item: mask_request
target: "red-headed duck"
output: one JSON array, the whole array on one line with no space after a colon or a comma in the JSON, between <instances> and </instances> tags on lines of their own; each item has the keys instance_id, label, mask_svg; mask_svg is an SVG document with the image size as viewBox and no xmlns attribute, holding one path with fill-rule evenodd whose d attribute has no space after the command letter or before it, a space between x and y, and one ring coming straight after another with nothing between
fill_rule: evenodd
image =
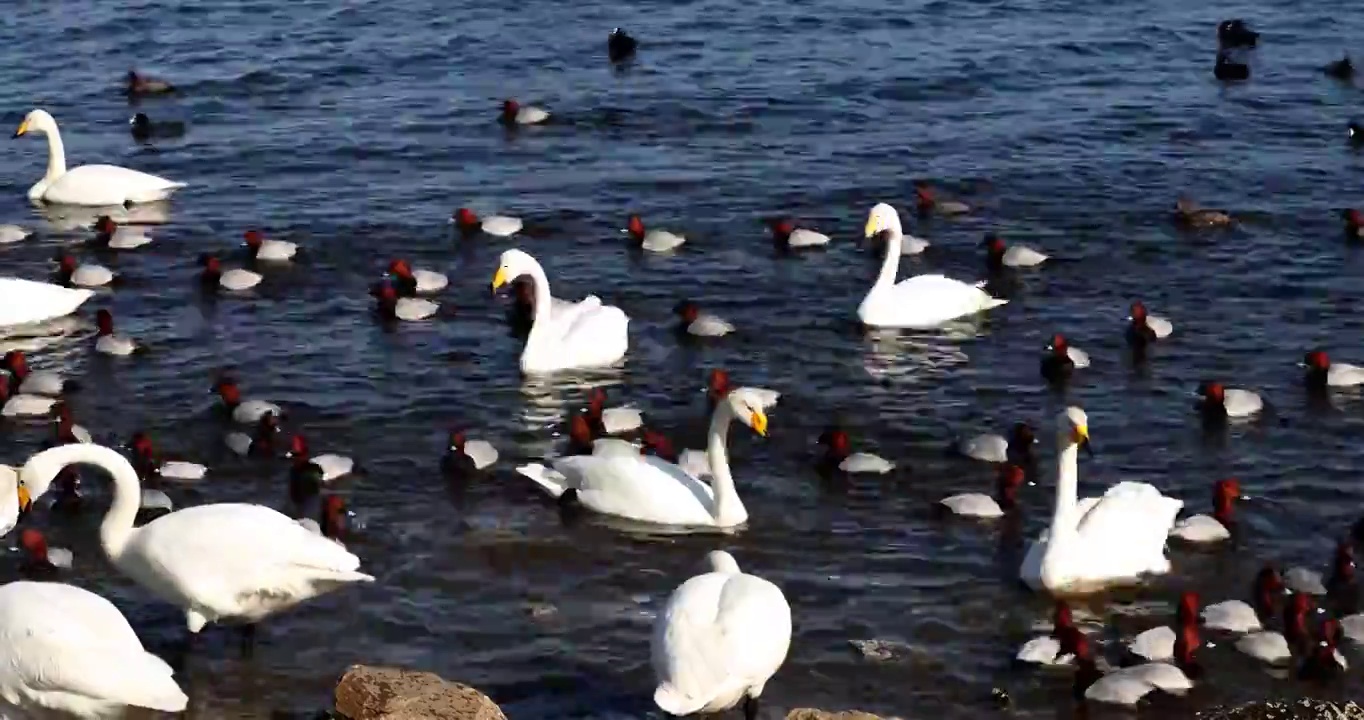
<instances>
[{"instance_id":1,"label":"red-headed duck","mask_svg":"<svg viewBox=\"0 0 1364 720\"><path fill-rule=\"evenodd\" d=\"M1150 629L1136 635L1127 645L1128 651L1134 656L1149 662L1158 661L1166 661L1175 659L1175 647L1180 631L1187 627L1193 627L1196 638L1198 620L1198 596L1192 592L1185 592L1180 595L1176 608L1174 626L1162 626Z\"/></svg>"},{"instance_id":2,"label":"red-headed duck","mask_svg":"<svg viewBox=\"0 0 1364 720\"><path fill-rule=\"evenodd\" d=\"M1224 420L1230 418L1245 418L1260 412L1263 408L1263 402L1258 394L1244 389L1226 388L1222 383L1215 381L1203 381L1196 392L1200 400L1196 405L1205 419L1211 421Z\"/></svg>"},{"instance_id":3,"label":"red-headed duck","mask_svg":"<svg viewBox=\"0 0 1364 720\"><path fill-rule=\"evenodd\" d=\"M260 417L268 413L283 417L283 413L280 407L273 403L257 399L242 399L239 384L232 376L224 373L219 375L209 392L217 394L222 402L222 407L229 412L233 421L243 424L254 424L258 422Z\"/></svg>"},{"instance_id":4,"label":"red-headed duck","mask_svg":"<svg viewBox=\"0 0 1364 720\"><path fill-rule=\"evenodd\" d=\"M251 229L244 232L244 245L248 252L248 258L258 261L285 262L292 260L297 254L299 249L296 243L271 239L267 239L262 232L256 229Z\"/></svg>"},{"instance_id":5,"label":"red-headed duck","mask_svg":"<svg viewBox=\"0 0 1364 720\"><path fill-rule=\"evenodd\" d=\"M549 121L550 113L540 107L532 106L524 106L512 99L503 100L501 111L499 115L499 122L509 127L539 124Z\"/></svg>"},{"instance_id":6,"label":"red-headed duck","mask_svg":"<svg viewBox=\"0 0 1364 720\"><path fill-rule=\"evenodd\" d=\"M400 297L397 290L391 282L385 281L378 284L370 293L376 298L375 311L381 319L391 321L408 321L412 322L426 320L436 315L440 308L438 304L427 299L412 297Z\"/></svg>"},{"instance_id":7,"label":"red-headed duck","mask_svg":"<svg viewBox=\"0 0 1364 720\"><path fill-rule=\"evenodd\" d=\"M660 253L669 252L675 250L686 242L685 237L665 230L647 229L639 215L629 215L627 222L627 226L622 232L627 234L637 243L639 248L646 251Z\"/></svg>"},{"instance_id":8,"label":"red-headed duck","mask_svg":"<svg viewBox=\"0 0 1364 720\"><path fill-rule=\"evenodd\" d=\"M152 237L147 234L145 230L119 226L109 215L103 215L98 218L94 226L96 233L93 243L95 247L112 250L133 250L144 246L152 242Z\"/></svg>"},{"instance_id":9,"label":"red-headed duck","mask_svg":"<svg viewBox=\"0 0 1364 720\"><path fill-rule=\"evenodd\" d=\"M1003 435L995 433L985 433L971 437L958 439L951 446L951 450L972 459L995 464L1011 462L1027 467L1034 462L1033 447L1037 441L1032 427L1027 422L1017 422L1011 428L1007 438Z\"/></svg>"},{"instance_id":10,"label":"red-headed duck","mask_svg":"<svg viewBox=\"0 0 1364 720\"><path fill-rule=\"evenodd\" d=\"M1329 387L1352 387L1364 384L1364 368L1352 364L1332 362L1327 354L1320 349L1307 352L1301 365L1306 369L1305 383L1310 389L1323 390Z\"/></svg>"},{"instance_id":11,"label":"red-headed duck","mask_svg":"<svg viewBox=\"0 0 1364 720\"><path fill-rule=\"evenodd\" d=\"M74 256L64 250L59 250L53 260L58 263L58 268L54 274L53 281L58 284L68 287L93 288L103 287L113 284L115 280L115 273L101 265L84 263L78 264Z\"/></svg>"},{"instance_id":12,"label":"red-headed duck","mask_svg":"<svg viewBox=\"0 0 1364 720\"><path fill-rule=\"evenodd\" d=\"M765 221L771 230L774 243L780 247L791 249L796 249L825 246L830 243L830 238L826 235L812 230L796 227L789 218L779 218Z\"/></svg>"},{"instance_id":13,"label":"red-headed duck","mask_svg":"<svg viewBox=\"0 0 1364 720\"><path fill-rule=\"evenodd\" d=\"M46 538L40 530L33 528L26 528L20 534L19 546L22 552L20 571L26 578L39 579L53 577L59 570L72 568L73 554L69 549L49 547Z\"/></svg>"},{"instance_id":14,"label":"red-headed duck","mask_svg":"<svg viewBox=\"0 0 1364 720\"><path fill-rule=\"evenodd\" d=\"M1207 543L1224 541L1230 538L1233 524L1233 505L1235 501L1246 497L1241 494L1239 483L1236 479L1226 478L1215 482L1213 488L1213 512L1211 516L1202 514L1186 518L1177 522L1171 530L1169 535L1191 543Z\"/></svg>"},{"instance_id":15,"label":"red-headed duck","mask_svg":"<svg viewBox=\"0 0 1364 720\"><path fill-rule=\"evenodd\" d=\"M733 332L735 328L732 324L716 315L701 311L697 304L689 300L682 300L677 303L673 310L680 320L678 330L686 334L701 337L720 337Z\"/></svg>"},{"instance_id":16,"label":"red-headed duck","mask_svg":"<svg viewBox=\"0 0 1364 720\"><path fill-rule=\"evenodd\" d=\"M922 181L915 182L916 209L921 218L933 214L949 216L968 214L972 209L963 202L939 199L929 183Z\"/></svg>"},{"instance_id":17,"label":"red-headed duck","mask_svg":"<svg viewBox=\"0 0 1364 720\"><path fill-rule=\"evenodd\" d=\"M1056 600L1053 606L1052 622L1053 630L1048 634L1032 638L1021 647L1015 657L1017 661L1031 664L1052 665L1063 665L1073 663L1074 655L1061 652L1063 636L1070 631L1078 631L1074 624L1071 607L1063 600Z\"/></svg>"},{"instance_id":18,"label":"red-headed duck","mask_svg":"<svg viewBox=\"0 0 1364 720\"><path fill-rule=\"evenodd\" d=\"M241 456L264 457L272 457L274 453L274 440L280 429L277 416L273 413L267 412L260 415L253 433L235 432L229 433L225 438L225 443L230 450Z\"/></svg>"},{"instance_id":19,"label":"red-headed duck","mask_svg":"<svg viewBox=\"0 0 1364 720\"><path fill-rule=\"evenodd\" d=\"M223 270L220 259L214 255L207 252L199 256L198 263L203 268L199 277L201 285L204 289L211 291L223 290L232 291L244 291L255 287L262 282L263 276L252 271L240 268Z\"/></svg>"},{"instance_id":20,"label":"red-headed duck","mask_svg":"<svg viewBox=\"0 0 1364 720\"><path fill-rule=\"evenodd\" d=\"M456 226L463 233L468 234L479 232L498 237L509 237L523 230L523 222L519 218L503 215L492 215L481 218L468 208L458 208L451 218L450 223Z\"/></svg>"},{"instance_id":21,"label":"red-headed duck","mask_svg":"<svg viewBox=\"0 0 1364 720\"><path fill-rule=\"evenodd\" d=\"M405 259L392 259L389 264L387 270L387 275L401 297L411 297L418 294L435 293L445 289L449 283L448 277L442 273L421 269L413 269Z\"/></svg>"},{"instance_id":22,"label":"red-headed duck","mask_svg":"<svg viewBox=\"0 0 1364 720\"><path fill-rule=\"evenodd\" d=\"M10 372L10 388L13 394L25 394L51 396L58 396L65 393L79 391L81 384L73 380L65 379L57 373L49 371L34 371L27 365L25 353L21 350L12 350L6 352L0 362L0 368Z\"/></svg>"},{"instance_id":23,"label":"red-headed duck","mask_svg":"<svg viewBox=\"0 0 1364 720\"><path fill-rule=\"evenodd\" d=\"M1235 646L1238 651L1270 664L1281 664L1291 661L1294 653L1304 647L1306 641L1310 640L1307 629L1307 614L1312 608L1311 597L1302 593L1293 593L1284 609L1283 632L1265 631L1253 632L1238 639Z\"/></svg>"},{"instance_id":24,"label":"red-headed duck","mask_svg":"<svg viewBox=\"0 0 1364 720\"><path fill-rule=\"evenodd\" d=\"M462 429L450 432L448 448L442 459L442 468L445 475L456 476L464 475L490 467L498 460L499 455L496 449L489 442L481 440L470 440Z\"/></svg>"},{"instance_id":25,"label":"red-headed duck","mask_svg":"<svg viewBox=\"0 0 1364 720\"><path fill-rule=\"evenodd\" d=\"M849 436L843 429L837 426L828 426L817 439L818 444L825 446L825 451L819 461L819 466L825 471L836 469L845 473L869 473L884 474L894 469L895 465L877 455L859 452L852 452Z\"/></svg>"},{"instance_id":26,"label":"red-headed duck","mask_svg":"<svg viewBox=\"0 0 1364 720\"><path fill-rule=\"evenodd\" d=\"M1263 620L1272 617L1276 611L1277 599L1283 596L1286 590L1277 570L1271 566L1265 566L1257 573L1252 589L1253 605L1241 600L1229 600L1207 606L1202 611L1201 616L1205 626L1211 629L1222 630L1237 633L1248 633L1263 630Z\"/></svg>"},{"instance_id":27,"label":"red-headed duck","mask_svg":"<svg viewBox=\"0 0 1364 720\"><path fill-rule=\"evenodd\" d=\"M984 237L981 244L987 250L987 271L992 272L999 272L1007 268L1021 268L1038 266L1048 260L1048 256L1030 247L1023 245L1008 245L998 234L990 233Z\"/></svg>"},{"instance_id":28,"label":"red-headed duck","mask_svg":"<svg viewBox=\"0 0 1364 720\"><path fill-rule=\"evenodd\" d=\"M286 452L285 457L291 459L293 468L297 469L310 464L317 465L323 472L322 480L327 483L353 472L357 466L351 457L331 453L316 455L311 454L308 439L301 433L297 433L291 440L290 450Z\"/></svg>"},{"instance_id":29,"label":"red-headed duck","mask_svg":"<svg viewBox=\"0 0 1364 720\"><path fill-rule=\"evenodd\" d=\"M1364 216L1358 209L1346 209L1342 211L1342 218L1344 222L1344 233L1347 240L1359 240L1364 239Z\"/></svg>"},{"instance_id":30,"label":"red-headed duck","mask_svg":"<svg viewBox=\"0 0 1364 720\"><path fill-rule=\"evenodd\" d=\"M207 467L196 463L177 460L166 460L157 456L150 436L144 431L137 431L131 437L127 445L132 455L134 465L144 479L149 480L155 477L181 482L196 482L206 477Z\"/></svg>"},{"instance_id":31,"label":"red-headed duck","mask_svg":"<svg viewBox=\"0 0 1364 720\"><path fill-rule=\"evenodd\" d=\"M940 504L956 515L983 518L998 518L1017 507L1017 489L1025 483L1026 475L1021 467L1007 463L999 466L996 477L996 495L992 497L983 493L969 493L953 495L939 500Z\"/></svg>"},{"instance_id":32,"label":"red-headed duck","mask_svg":"<svg viewBox=\"0 0 1364 720\"><path fill-rule=\"evenodd\" d=\"M643 425L642 413L637 409L626 407L605 408L607 399L606 392L601 388L593 388L589 393L585 416L592 429L594 436L613 435L634 431Z\"/></svg>"},{"instance_id":33,"label":"red-headed duck","mask_svg":"<svg viewBox=\"0 0 1364 720\"><path fill-rule=\"evenodd\" d=\"M117 334L114 331L113 316L110 310L102 308L96 314L97 337L94 348L96 352L107 355L118 356L128 356L143 349L138 343L128 336Z\"/></svg>"},{"instance_id":34,"label":"red-headed duck","mask_svg":"<svg viewBox=\"0 0 1364 720\"><path fill-rule=\"evenodd\" d=\"M1066 337L1058 333L1053 335L1050 342L1044 349L1044 353L1041 363L1041 375L1050 383L1054 385L1062 384L1069 380L1074 370L1088 368L1090 364L1089 356L1083 351L1070 345Z\"/></svg>"}]
</instances>

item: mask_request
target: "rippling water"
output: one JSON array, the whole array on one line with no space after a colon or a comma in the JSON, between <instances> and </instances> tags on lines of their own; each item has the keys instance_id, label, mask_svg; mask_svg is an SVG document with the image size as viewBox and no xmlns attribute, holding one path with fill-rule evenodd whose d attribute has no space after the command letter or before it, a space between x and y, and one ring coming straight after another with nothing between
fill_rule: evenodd
<instances>
[{"instance_id":1,"label":"rippling water","mask_svg":"<svg viewBox=\"0 0 1364 720\"><path fill-rule=\"evenodd\" d=\"M93 388L72 401L79 419L102 435L148 428L163 447L212 464L214 482L176 501L283 500L284 470L250 467L225 457L207 386L218 366L235 365L249 394L281 400L318 450L350 450L369 472L343 489L372 528L355 548L379 583L333 595L270 623L253 662L238 661L232 637L211 629L186 681L201 717L258 717L322 707L336 675L350 662L395 663L431 669L485 688L517 717L652 717L647 628L660 601L716 546L785 588L797 622L790 659L765 693L770 718L792 705L855 707L916 717L975 718L992 709L991 687L1007 688L1019 717L1051 717L1068 707L1069 677L1016 671L1008 660L1048 607L1015 585L1020 540L1045 524L1051 483L1026 491L1023 528L937 522L930 507L943 494L988 487L989 472L942 456L950 436L1029 419L1047 431L1061 402L1042 388L1035 361L1046 336L1061 330L1096 358L1069 393L1088 410L1099 455L1083 467L1084 493L1120 478L1143 478L1205 512L1211 480L1234 473L1257 499L1243 507L1244 540L1234 551L1171 550L1176 573L1142 591L1095 605L1125 637L1166 620L1178 590L1193 587L1209 601L1243 595L1261 561L1322 565L1364 496L1356 471L1364 404L1348 395L1323 411L1304 402L1295 365L1309 345L1360 361L1359 253L1341 243L1334 210L1356 203L1363 160L1345 146L1343 127L1362 95L1318 72L1364 31L1357 14L1334 17L1309 2L1260 6L1250 20L1265 31L1251 83L1223 88L1212 80L1213 24L1236 11L1187 3L971 2L638 2L629 8L537 2L105 2L19 3L0 20L4 102L14 123L39 104L59 119L72 162L114 162L189 182L151 248L116 260L130 284L90 304L112 306L123 328L156 348L145 360L97 362L81 332L34 352L34 364L84 376ZM632 316L629 365L599 382L691 447L703 441L703 373L712 366L785 393L767 441L736 432L735 472L753 519L736 538L632 536L590 524L571 527L510 468L551 448L555 424L584 401L582 379L524 385L488 281L500 251L515 244L542 258L558 296L597 293ZM862 335L850 321L879 259L856 239L868 208L879 200L907 208L918 177L980 208L971 218L913 226L935 246L905 269L978 277L980 234L989 229L1055 254L1057 262L1025 276L1013 302L982 321L938 333ZM233 248L249 226L304 244L309 260L271 274L256 297L201 304L192 289L196 253ZM456 318L384 332L369 319L365 288L394 254L450 273ZM184 621L107 567L88 519L54 525L52 542L78 550L74 581L112 597L153 646L179 638ZM43 228L40 239L2 250L7 272L40 278L68 220L37 217L22 195L42 173L44 145L30 138L6 144L0 219ZM1212 676L1184 700L1159 700L1162 716L1178 717L1213 702L1307 691L1262 672L1221 643L1200 653ZM1265 392L1276 414L1209 443L1198 432L1186 392L1211 375ZM912 468L885 478L826 484L812 472L813 438L835 414L868 446ZM184 94L142 106L154 118L188 122L185 138L143 146L129 138L118 78L129 65L171 77ZM436 472L446 427L464 422L500 446L504 461L488 481L452 491ZM1175 319L1177 335L1140 374L1122 361L1121 321L1134 298ZM685 295L731 319L743 332L717 344L678 348L669 309ZM444 220L459 205L523 215L531 229L515 242L453 239ZM776 258L758 218L784 211L836 236L828 252ZM629 211L692 238L677 257L633 259L617 233ZM1168 210L1181 190L1243 219L1234 231L1188 234L1173 229ZM546 104L563 122L507 137L493 121L501 98ZM604 60L605 32L619 24L643 41L639 62L616 72ZM7 429L3 458L19 463L45 435L36 425ZM905 643L890 663L861 660L847 641L875 637Z\"/></svg>"}]
</instances>

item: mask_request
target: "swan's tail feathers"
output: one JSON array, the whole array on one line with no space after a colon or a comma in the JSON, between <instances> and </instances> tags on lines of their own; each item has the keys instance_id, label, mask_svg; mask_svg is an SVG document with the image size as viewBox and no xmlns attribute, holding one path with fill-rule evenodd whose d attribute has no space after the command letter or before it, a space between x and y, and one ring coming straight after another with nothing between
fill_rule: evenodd
<instances>
[{"instance_id":1,"label":"swan's tail feathers","mask_svg":"<svg viewBox=\"0 0 1364 720\"><path fill-rule=\"evenodd\" d=\"M675 686L667 682L663 682L658 685L654 694L654 703L668 714L679 717L692 715L704 706L704 701L699 701L687 695Z\"/></svg>"},{"instance_id":2,"label":"swan's tail feathers","mask_svg":"<svg viewBox=\"0 0 1364 720\"><path fill-rule=\"evenodd\" d=\"M150 203L165 200L175 192L187 186L187 183L177 182L169 182L156 188L131 193L126 197L125 205L134 204Z\"/></svg>"},{"instance_id":3,"label":"swan's tail feathers","mask_svg":"<svg viewBox=\"0 0 1364 720\"><path fill-rule=\"evenodd\" d=\"M185 711L188 703L188 697L174 680L171 667L160 658L150 653L144 653L118 658L119 674L130 679L122 688L123 702L132 706L173 713Z\"/></svg>"},{"instance_id":4,"label":"swan's tail feathers","mask_svg":"<svg viewBox=\"0 0 1364 720\"><path fill-rule=\"evenodd\" d=\"M562 474L539 463L532 463L516 468L517 472L533 480L554 498L559 498L568 488L567 478Z\"/></svg>"},{"instance_id":5,"label":"swan's tail feathers","mask_svg":"<svg viewBox=\"0 0 1364 720\"><path fill-rule=\"evenodd\" d=\"M1008 304L1009 300L995 297L987 295L982 301L982 310L986 310L1001 306Z\"/></svg>"}]
</instances>

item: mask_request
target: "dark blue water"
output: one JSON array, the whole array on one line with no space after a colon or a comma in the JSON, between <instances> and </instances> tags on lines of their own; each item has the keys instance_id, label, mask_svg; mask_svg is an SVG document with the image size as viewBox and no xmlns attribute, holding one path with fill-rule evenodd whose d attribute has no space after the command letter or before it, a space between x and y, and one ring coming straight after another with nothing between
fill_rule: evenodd
<instances>
[{"instance_id":1,"label":"dark blue water","mask_svg":"<svg viewBox=\"0 0 1364 720\"><path fill-rule=\"evenodd\" d=\"M116 260L130 284L87 305L112 307L122 329L155 347L145 360L97 362L87 330L33 351L32 364L82 376L91 388L72 401L78 420L103 436L147 428L163 449L211 464L213 483L173 495L179 503L248 499L282 505L285 471L226 458L207 387L218 367L235 366L248 394L283 402L315 448L353 453L369 473L341 488L371 529L354 547L379 583L334 595L271 622L253 661L238 660L232 636L211 629L185 680L199 717L251 717L322 707L337 675L350 662L395 663L433 670L487 689L517 717L653 717L647 631L657 605L716 546L785 589L797 624L790 659L765 692L768 718L796 706L856 707L909 717L975 718L992 711L991 688L1006 688L1019 717L1054 717L1068 709L1069 676L1016 672L1008 660L1049 608L1016 586L1018 531L933 519L931 504L949 493L989 488L989 470L942 457L949 437L1029 419L1043 429L1045 455L1059 401L1041 387L1036 358L1047 337L1061 331L1096 359L1069 393L1088 413L1099 456L1081 469L1088 495L1121 478L1144 479L1206 512L1211 481L1233 473L1257 500L1243 506L1241 546L1209 553L1172 548L1175 573L1144 590L1092 606L1117 624L1112 641L1166 621L1177 592L1192 587L1209 602L1244 595L1261 562L1322 566L1364 499L1357 471L1364 403L1346 394L1325 410L1304 401L1295 363L1317 344L1341 361L1364 361L1358 282L1364 258L1341 242L1337 209L1356 203L1364 158L1346 146L1344 128L1364 93L1321 76L1320 65L1357 46L1364 20L1305 2L1206 8L1192 3L966 2L642 2L627 6L530 2L97 2L21 3L0 16L0 93L12 124L39 105L60 122L70 163L120 163L187 183L151 247ZM591 525L569 527L512 467L553 448L553 428L582 403L584 383L524 384L489 281L499 252L516 245L539 257L559 297L596 293L632 316L626 369L596 381L689 447L702 442L704 372L712 367L784 393L766 441L736 432L735 474L753 519L734 539L634 537ZM1025 274L1011 304L950 333L864 334L850 322L880 258L857 240L868 209L880 200L908 209L917 178L977 207L969 218L910 226L935 246L901 270L977 278L983 269L977 242L988 229L1055 255L1057 262ZM251 226L305 245L309 259L269 276L255 296L204 305L193 292L196 254L233 249ZM31 137L6 144L0 219L38 228L39 238L3 250L6 272L38 279L74 221L30 209L23 193L44 171L45 145ZM365 288L396 255L451 274L453 318L384 332L370 318ZM108 568L94 541L95 518L51 527L52 543L77 549L73 581L114 598L153 647L179 638L184 620ZM1359 693L1358 683L1318 690L1265 674L1219 638L1199 655L1211 674L1188 698L1157 703L1174 718L1215 702L1275 695ZM1263 392L1277 413L1212 443L1199 433L1187 393L1209 377ZM882 479L824 483L811 468L815 435L836 414L861 444L910 468ZM139 106L154 118L188 122L185 138L142 145L131 139L119 79L129 66L169 77L183 94ZM436 472L445 430L463 423L500 446L504 459L490 480L452 490ZM1225 89L1211 78L1215 22L1239 14L1265 31L1249 83ZM1122 360L1122 321L1133 298L1175 321L1177 333L1142 374ZM739 335L698 349L677 346L669 310L686 296L736 322ZM790 259L775 255L758 219L785 212L836 237L831 249ZM456 240L445 221L456 206L522 215L531 231L514 240ZM618 233L630 211L691 238L676 257L637 259ZM1175 229L1169 212L1180 191L1239 217L1236 229L1188 234ZM546 105L560 122L508 136L493 122L503 97ZM643 41L638 62L621 72L605 63L605 33L620 24ZM18 464L45 435L39 425L6 428L2 456ZM1051 482L1025 492L1025 537L1047 522ZM893 661L872 664L847 645L871 637L905 644Z\"/></svg>"}]
</instances>

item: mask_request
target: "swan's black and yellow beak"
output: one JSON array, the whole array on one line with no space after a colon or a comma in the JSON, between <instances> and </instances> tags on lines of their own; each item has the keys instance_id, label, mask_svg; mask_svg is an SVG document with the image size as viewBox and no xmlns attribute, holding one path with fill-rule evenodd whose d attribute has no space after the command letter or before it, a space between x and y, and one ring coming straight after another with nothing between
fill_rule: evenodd
<instances>
[{"instance_id":1,"label":"swan's black and yellow beak","mask_svg":"<svg viewBox=\"0 0 1364 720\"><path fill-rule=\"evenodd\" d=\"M496 293L498 289L507 284L508 280L505 268L499 266L491 282L492 293Z\"/></svg>"},{"instance_id":2,"label":"swan's black and yellow beak","mask_svg":"<svg viewBox=\"0 0 1364 720\"><path fill-rule=\"evenodd\" d=\"M761 436L767 436L768 420L766 414L760 410L754 410L750 416L750 425L755 432Z\"/></svg>"},{"instance_id":3,"label":"swan's black and yellow beak","mask_svg":"<svg viewBox=\"0 0 1364 720\"><path fill-rule=\"evenodd\" d=\"M22 484L18 486L17 493L20 513L28 512L31 509L32 503L31 497L26 487Z\"/></svg>"},{"instance_id":4,"label":"swan's black and yellow beak","mask_svg":"<svg viewBox=\"0 0 1364 720\"><path fill-rule=\"evenodd\" d=\"M1094 451L1092 446L1087 428L1084 424L1075 427L1073 434L1073 439L1090 457L1094 457Z\"/></svg>"},{"instance_id":5,"label":"swan's black and yellow beak","mask_svg":"<svg viewBox=\"0 0 1364 720\"><path fill-rule=\"evenodd\" d=\"M29 129L29 122L27 117L19 126L12 137L17 138L27 133Z\"/></svg>"}]
</instances>

